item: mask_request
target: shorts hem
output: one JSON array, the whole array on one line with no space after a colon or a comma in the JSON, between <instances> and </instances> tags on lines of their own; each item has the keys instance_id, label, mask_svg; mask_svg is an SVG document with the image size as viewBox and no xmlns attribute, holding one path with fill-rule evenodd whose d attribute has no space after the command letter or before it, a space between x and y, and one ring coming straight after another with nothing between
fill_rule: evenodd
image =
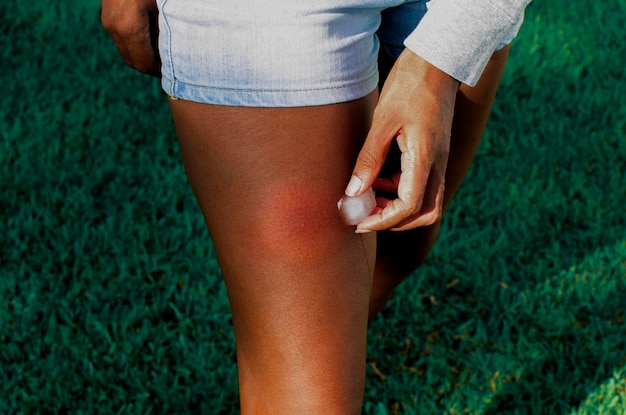
<instances>
[{"instance_id":1,"label":"shorts hem","mask_svg":"<svg viewBox=\"0 0 626 415\"><path fill-rule=\"evenodd\" d=\"M163 90L171 97L200 103L229 106L256 107L296 107L326 105L352 101L364 97L377 88L379 76L377 72L365 80L335 87L290 89L280 90L235 88L193 85L163 77L161 82Z\"/></svg>"}]
</instances>

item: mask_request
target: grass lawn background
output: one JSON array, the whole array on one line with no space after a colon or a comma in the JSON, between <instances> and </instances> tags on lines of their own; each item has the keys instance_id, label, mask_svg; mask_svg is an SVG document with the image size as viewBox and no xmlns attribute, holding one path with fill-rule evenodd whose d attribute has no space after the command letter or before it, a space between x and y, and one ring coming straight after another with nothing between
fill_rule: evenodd
<instances>
[{"instance_id":1,"label":"grass lawn background","mask_svg":"<svg viewBox=\"0 0 626 415\"><path fill-rule=\"evenodd\" d=\"M54 2L31 0L0 3L0 138L0 414L134 414L237 413L236 373L232 329L226 296L212 246L185 177L165 97L156 80L127 70L98 22L99 3L93 0ZM515 44L483 142L467 180L448 213L442 234L427 264L407 282L370 330L365 414L626 414L626 103L624 27L626 23L626 2L578 2L554 0L535 2L528 9L527 20Z\"/></svg>"}]
</instances>

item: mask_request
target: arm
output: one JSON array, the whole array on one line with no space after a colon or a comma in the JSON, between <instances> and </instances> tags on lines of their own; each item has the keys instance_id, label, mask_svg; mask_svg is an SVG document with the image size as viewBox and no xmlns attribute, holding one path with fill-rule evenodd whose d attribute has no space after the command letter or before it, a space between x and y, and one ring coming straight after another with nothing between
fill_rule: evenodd
<instances>
[{"instance_id":1,"label":"arm","mask_svg":"<svg viewBox=\"0 0 626 415\"><path fill-rule=\"evenodd\" d=\"M438 0L429 10L418 27L406 40L407 49L401 54L385 82L372 122L372 126L355 166L352 178L346 189L346 194L350 196L360 195L370 187L378 191L397 194L396 199L377 198L377 207L371 215L357 226L357 232L388 229L403 230L432 224L441 219L445 177L450 141L450 134L455 101L460 82L475 84L488 60L499 43L520 21L528 0ZM390 177L378 178L392 139L396 139L401 151L401 170ZM464 24L458 23L462 17Z\"/></svg>"}]
</instances>

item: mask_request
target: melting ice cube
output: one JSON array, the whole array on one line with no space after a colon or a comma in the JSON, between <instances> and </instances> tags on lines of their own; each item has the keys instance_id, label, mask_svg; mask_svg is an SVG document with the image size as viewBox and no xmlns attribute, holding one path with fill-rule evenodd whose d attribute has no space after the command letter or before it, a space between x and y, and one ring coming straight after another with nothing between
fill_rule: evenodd
<instances>
[{"instance_id":1,"label":"melting ice cube","mask_svg":"<svg viewBox=\"0 0 626 415\"><path fill-rule=\"evenodd\" d=\"M342 221L347 225L356 225L369 216L376 206L376 203L374 193L370 187L365 193L355 197L345 196L339 200L337 204Z\"/></svg>"}]
</instances>

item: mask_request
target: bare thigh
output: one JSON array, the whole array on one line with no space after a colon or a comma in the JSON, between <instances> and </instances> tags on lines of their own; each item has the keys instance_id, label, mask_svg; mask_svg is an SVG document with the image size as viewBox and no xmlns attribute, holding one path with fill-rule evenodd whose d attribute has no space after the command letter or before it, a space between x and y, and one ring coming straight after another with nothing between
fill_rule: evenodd
<instances>
[{"instance_id":1,"label":"bare thigh","mask_svg":"<svg viewBox=\"0 0 626 415\"><path fill-rule=\"evenodd\" d=\"M341 197L360 147L367 133L377 94L373 93L366 98L343 104L302 108L250 108L218 106L179 101L171 102L185 168L217 251L231 303L237 346L242 412L258 414L359 413L363 394L368 302L375 254L375 237L355 235L354 228L342 224L337 213L336 201Z\"/></svg>"}]
</instances>

